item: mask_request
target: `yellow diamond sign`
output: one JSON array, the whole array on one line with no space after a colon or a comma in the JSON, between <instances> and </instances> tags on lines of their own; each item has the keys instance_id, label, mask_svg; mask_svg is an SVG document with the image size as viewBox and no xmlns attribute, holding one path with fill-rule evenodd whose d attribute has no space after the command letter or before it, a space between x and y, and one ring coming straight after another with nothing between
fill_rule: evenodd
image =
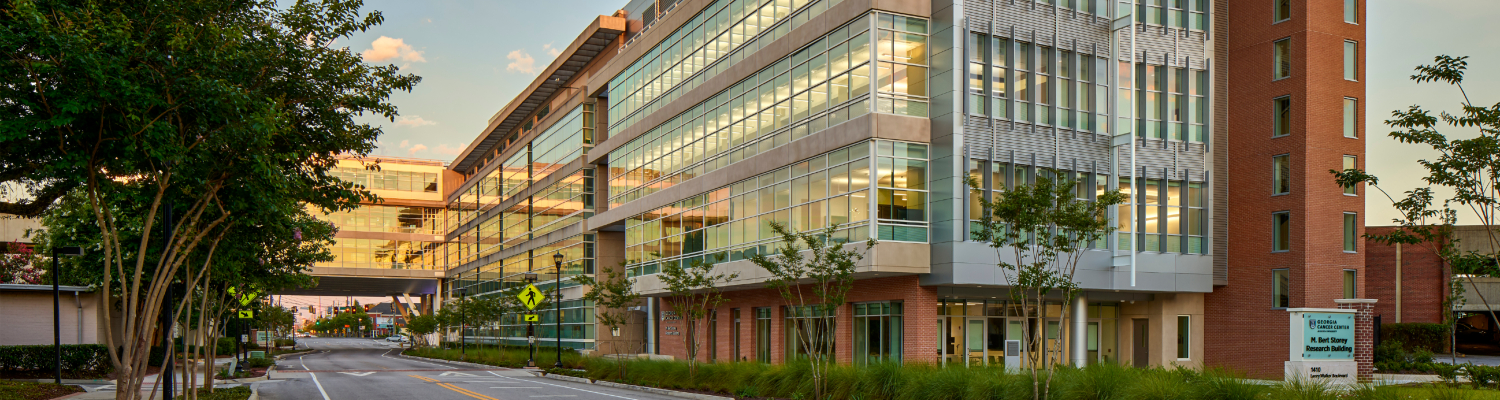
<instances>
[{"instance_id":1,"label":"yellow diamond sign","mask_svg":"<svg viewBox=\"0 0 1500 400\"><path fill-rule=\"evenodd\" d=\"M537 314L524 314L524 322L539 322L539 315Z\"/></svg>"},{"instance_id":2,"label":"yellow diamond sign","mask_svg":"<svg viewBox=\"0 0 1500 400\"><path fill-rule=\"evenodd\" d=\"M533 285L529 284L517 294L517 298L529 309L535 309L542 301L544 297L543 293Z\"/></svg>"}]
</instances>

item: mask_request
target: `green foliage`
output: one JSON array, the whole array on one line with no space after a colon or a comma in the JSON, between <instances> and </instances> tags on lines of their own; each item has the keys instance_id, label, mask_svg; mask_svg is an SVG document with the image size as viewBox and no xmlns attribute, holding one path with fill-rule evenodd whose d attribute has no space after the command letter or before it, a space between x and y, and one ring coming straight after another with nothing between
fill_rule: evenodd
<instances>
[{"instance_id":1,"label":"green foliage","mask_svg":"<svg viewBox=\"0 0 1500 400\"><path fill-rule=\"evenodd\" d=\"M1427 400L1470 400L1476 398L1475 393L1453 385L1449 381L1449 384L1432 384L1427 386L1425 391Z\"/></svg>"},{"instance_id":2,"label":"green foliage","mask_svg":"<svg viewBox=\"0 0 1500 400\"><path fill-rule=\"evenodd\" d=\"M1434 323L1391 323L1381 325L1382 347L1388 342L1397 342L1403 350L1408 351L1425 350L1431 352L1446 351L1450 335L1450 326L1446 324Z\"/></svg>"},{"instance_id":3,"label":"green foliage","mask_svg":"<svg viewBox=\"0 0 1500 400\"><path fill-rule=\"evenodd\" d=\"M471 346L464 350L456 348L444 348L426 347L406 350L403 354L419 357L459 361L461 353L465 355L464 361L507 368L524 368L529 355L529 348L522 346L507 346L478 348ZM564 348L562 352L562 363L564 369L583 369L594 358L587 358L580 354L575 349ZM537 345L534 360L537 366L553 366L556 360L556 347Z\"/></svg>"},{"instance_id":4,"label":"green foliage","mask_svg":"<svg viewBox=\"0 0 1500 400\"><path fill-rule=\"evenodd\" d=\"M415 342L429 334L436 332L439 327L439 322L436 316L429 314L421 314L423 315L414 316L407 320L406 328L413 336L412 340Z\"/></svg>"},{"instance_id":5,"label":"green foliage","mask_svg":"<svg viewBox=\"0 0 1500 400\"><path fill-rule=\"evenodd\" d=\"M1445 383L1456 383L1461 366L1443 363L1431 363L1431 367L1434 373Z\"/></svg>"},{"instance_id":6,"label":"green foliage","mask_svg":"<svg viewBox=\"0 0 1500 400\"><path fill-rule=\"evenodd\" d=\"M274 359L268 358L251 358L246 361L246 366L252 368L267 368L275 364Z\"/></svg>"},{"instance_id":7,"label":"green foliage","mask_svg":"<svg viewBox=\"0 0 1500 400\"><path fill-rule=\"evenodd\" d=\"M712 310L729 301L723 294L721 286L737 278L737 273L714 272L714 264L697 259L693 259L685 265L681 260L664 263L659 276L669 295L665 299L672 309L680 315L686 326L686 331L681 336L684 342L690 374L695 373L698 360L698 351L701 345L700 335L707 336L700 327Z\"/></svg>"},{"instance_id":8,"label":"green foliage","mask_svg":"<svg viewBox=\"0 0 1500 400\"><path fill-rule=\"evenodd\" d=\"M612 332L625 329L630 323L635 313L628 308L637 305L642 294L635 291L633 282L623 272L628 262L622 261L617 267L604 269L598 275L603 278L598 280L588 275L579 275L576 279L579 285L589 287L589 291L582 298L593 303L597 321ZM635 354L639 345L637 340L604 339L606 333L600 332L596 337L597 346L608 346L612 354ZM626 365L624 357L616 357L619 372L617 376L624 376Z\"/></svg>"},{"instance_id":9,"label":"green foliage","mask_svg":"<svg viewBox=\"0 0 1500 400\"><path fill-rule=\"evenodd\" d=\"M201 400L246 400L251 396L252 392L248 385L229 388L216 388L211 391L206 388L201 388L197 390L197 395L196 399Z\"/></svg>"},{"instance_id":10,"label":"green foliage","mask_svg":"<svg viewBox=\"0 0 1500 400\"><path fill-rule=\"evenodd\" d=\"M1269 391L1269 395L1271 399L1302 400L1339 400L1340 390L1320 380L1289 380L1273 385Z\"/></svg>"},{"instance_id":11,"label":"green foliage","mask_svg":"<svg viewBox=\"0 0 1500 400\"><path fill-rule=\"evenodd\" d=\"M22 345L20 346L0 346L0 371L29 373L30 372L52 372L54 367L55 349L50 345ZM105 345L86 344L84 345L62 345L62 368L67 374L94 377L102 376L112 370Z\"/></svg>"},{"instance_id":12,"label":"green foliage","mask_svg":"<svg viewBox=\"0 0 1500 400\"><path fill-rule=\"evenodd\" d=\"M1500 367L1482 365L1466 364L1464 367L1465 373L1468 377L1472 386L1477 389L1489 387L1492 384L1500 380Z\"/></svg>"}]
</instances>

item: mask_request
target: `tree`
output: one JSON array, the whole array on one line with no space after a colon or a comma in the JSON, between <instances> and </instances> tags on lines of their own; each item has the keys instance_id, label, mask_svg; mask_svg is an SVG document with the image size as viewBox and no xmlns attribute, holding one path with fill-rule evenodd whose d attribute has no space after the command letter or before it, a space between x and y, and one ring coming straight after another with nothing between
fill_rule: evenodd
<instances>
[{"instance_id":1,"label":"tree","mask_svg":"<svg viewBox=\"0 0 1500 400\"><path fill-rule=\"evenodd\" d=\"M280 306L268 306L262 308L255 316L259 327L271 331L273 335L272 343L274 347L274 337L280 337L289 336L295 320L295 313L287 309Z\"/></svg>"},{"instance_id":2,"label":"tree","mask_svg":"<svg viewBox=\"0 0 1500 400\"><path fill-rule=\"evenodd\" d=\"M854 275L857 264L876 243L873 238L865 241L863 249L846 248L846 244L836 239L838 225L832 225L820 232L814 233L797 232L774 220L770 225L780 241L772 254L756 254L749 260L772 275L765 284L777 291L796 320L793 341L807 357L811 365L814 393L813 398L823 398L828 375L833 363L833 353L837 324L837 312L844 303L854 283Z\"/></svg>"},{"instance_id":3,"label":"tree","mask_svg":"<svg viewBox=\"0 0 1500 400\"><path fill-rule=\"evenodd\" d=\"M597 321L610 329L612 336L618 336L618 332L628 327L634 312L628 308L638 304L641 294L634 290L634 284L623 272L628 262L622 261L618 267L601 271L604 275L604 280L595 280L592 276L580 275L576 278L579 284L591 288L582 298L593 303ZM638 340L627 341L623 346L619 338L607 341L615 355L619 378L623 379L626 372L627 359L617 354L635 354ZM604 333L599 333L596 337L601 337ZM595 342L605 342L597 338Z\"/></svg>"},{"instance_id":4,"label":"tree","mask_svg":"<svg viewBox=\"0 0 1500 400\"><path fill-rule=\"evenodd\" d=\"M1094 201L1078 199L1076 182L1069 179L1055 179L1039 173L1036 184L1020 184L993 200L979 199L984 213L975 236L996 251L999 271L1011 288L1011 300L1020 304L1023 309L1039 309L1042 301L1055 293L1061 300L1061 316L1065 321L1071 312L1070 304L1080 292L1075 277L1078 265L1089 245L1109 236L1114 229L1108 218L1108 209L1124 202L1125 198L1118 190L1099 194ZM1034 398L1048 398L1056 363L1046 360L1041 351L1027 351ZM1039 349L1043 340L1043 331L1021 324L1028 349ZM1067 329L1068 324L1064 324L1060 334L1064 348L1068 348L1072 338ZM978 190L978 182L970 178L968 184ZM1010 259L1002 255L1007 250L1012 253Z\"/></svg>"},{"instance_id":5,"label":"tree","mask_svg":"<svg viewBox=\"0 0 1500 400\"><path fill-rule=\"evenodd\" d=\"M406 328L412 335L413 344L418 346L425 345L426 336L437 331L439 327L439 322L436 316L429 314L424 314L411 317L406 324Z\"/></svg>"},{"instance_id":6,"label":"tree","mask_svg":"<svg viewBox=\"0 0 1500 400\"><path fill-rule=\"evenodd\" d=\"M232 217L267 203L283 207L287 198L322 209L342 209L374 197L329 173L340 154L368 155L380 129L354 120L364 114L393 120L398 112L387 100L394 90L410 90L420 78L397 73L396 66L371 66L349 48L333 48L330 42L381 23L380 13L360 15L360 0L301 1L283 6L272 0L212 0L109 2L94 0L30 0L5 3L0 10L0 116L0 181L23 183L32 197L27 203L5 203L2 208L32 215L75 188L82 190L101 240L88 243L91 252L101 253L99 289L119 304L100 304L118 311L99 313L112 334L104 335L111 361L119 375L117 398L138 398L149 347L160 332L159 319L168 286L181 283L181 293L193 293L209 273L183 271L189 260L207 260L233 227L251 226ZM168 212L177 217L166 233L160 229Z\"/></svg>"},{"instance_id":7,"label":"tree","mask_svg":"<svg viewBox=\"0 0 1500 400\"><path fill-rule=\"evenodd\" d=\"M1340 186L1351 188L1363 183L1381 192L1402 216L1393 220L1398 227L1389 233L1363 236L1386 245L1404 244L1424 246L1452 267L1452 276L1465 279L1488 311L1493 322L1498 320L1488 301L1474 283L1474 277L1500 277L1500 260L1495 254L1459 250L1452 234L1461 208L1481 223L1490 249L1500 250L1500 235L1494 222L1500 215L1500 137L1500 103L1489 106L1475 105L1463 85L1468 57L1441 55L1434 58L1434 64L1417 66L1411 79L1419 83L1442 82L1457 88L1461 98L1461 113L1440 112L1436 115L1416 104L1405 110L1395 110L1385 124L1395 129L1388 135L1402 143L1426 146L1439 154L1435 160L1418 160L1428 173L1423 182L1453 191L1453 196L1438 205L1432 187L1420 187L1405 192L1405 197L1399 200L1379 185L1379 179L1358 168L1329 171ZM1478 136L1465 139L1452 138L1439 130L1446 129L1477 129ZM1450 277L1450 302L1461 298L1465 291L1461 282ZM1453 315L1444 318L1450 323L1456 322Z\"/></svg>"},{"instance_id":8,"label":"tree","mask_svg":"<svg viewBox=\"0 0 1500 400\"><path fill-rule=\"evenodd\" d=\"M699 338L701 321L709 317L709 313L715 311L718 306L728 301L723 295L721 285L737 278L739 273L725 273L713 271L715 265L694 259L686 267L681 260L664 263L659 276L668 293L666 301L679 315L686 324L686 333L682 335L687 354L690 378L696 374L698 353L701 343Z\"/></svg>"}]
</instances>

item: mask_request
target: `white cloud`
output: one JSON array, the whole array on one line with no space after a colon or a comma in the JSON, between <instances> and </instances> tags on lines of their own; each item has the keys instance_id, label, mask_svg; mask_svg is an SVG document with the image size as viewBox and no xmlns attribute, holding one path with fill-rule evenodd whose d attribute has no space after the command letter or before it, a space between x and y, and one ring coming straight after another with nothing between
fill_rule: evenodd
<instances>
[{"instance_id":1,"label":"white cloud","mask_svg":"<svg viewBox=\"0 0 1500 400\"><path fill-rule=\"evenodd\" d=\"M418 116L412 115L414 116L400 116L394 125L400 126L417 127L421 126L436 125L436 122L426 120ZM407 143L403 140L402 147L403 149Z\"/></svg>"},{"instance_id":2,"label":"white cloud","mask_svg":"<svg viewBox=\"0 0 1500 400\"><path fill-rule=\"evenodd\" d=\"M404 43L404 39L383 36L373 41L370 48L361 53L364 60L374 62L381 62L397 58L409 62L426 62L422 51L416 51L409 45Z\"/></svg>"},{"instance_id":3,"label":"white cloud","mask_svg":"<svg viewBox=\"0 0 1500 400\"><path fill-rule=\"evenodd\" d=\"M536 63L534 58L523 50L514 50L507 54L506 58L511 60L506 69L508 71L520 72L528 74L536 74Z\"/></svg>"},{"instance_id":4,"label":"white cloud","mask_svg":"<svg viewBox=\"0 0 1500 400\"><path fill-rule=\"evenodd\" d=\"M421 144L417 144L409 149L408 152L409 155L414 155L421 151L427 150L427 146Z\"/></svg>"},{"instance_id":5,"label":"white cloud","mask_svg":"<svg viewBox=\"0 0 1500 400\"><path fill-rule=\"evenodd\" d=\"M399 145L400 148L405 149L409 147L410 147L410 145L409 140L402 140Z\"/></svg>"},{"instance_id":6,"label":"white cloud","mask_svg":"<svg viewBox=\"0 0 1500 400\"><path fill-rule=\"evenodd\" d=\"M435 152L443 155L456 156L461 153L463 149L461 148L450 147L449 145L445 144L440 144L434 150Z\"/></svg>"},{"instance_id":7,"label":"white cloud","mask_svg":"<svg viewBox=\"0 0 1500 400\"><path fill-rule=\"evenodd\" d=\"M548 43L543 46L543 50L551 57L554 58L558 57L561 53L560 49L553 48L553 43Z\"/></svg>"}]
</instances>

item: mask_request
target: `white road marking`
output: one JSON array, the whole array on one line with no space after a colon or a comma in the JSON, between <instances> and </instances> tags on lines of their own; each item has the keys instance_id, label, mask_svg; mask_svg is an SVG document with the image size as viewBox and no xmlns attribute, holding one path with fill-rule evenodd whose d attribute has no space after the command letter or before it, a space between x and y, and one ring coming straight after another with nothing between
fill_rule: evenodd
<instances>
[{"instance_id":1,"label":"white road marking","mask_svg":"<svg viewBox=\"0 0 1500 400\"><path fill-rule=\"evenodd\" d=\"M372 374L376 372L371 371L369 372L340 372L338 373L344 374L361 377L364 377Z\"/></svg>"},{"instance_id":2,"label":"white road marking","mask_svg":"<svg viewBox=\"0 0 1500 400\"><path fill-rule=\"evenodd\" d=\"M492 389L540 389L543 387L489 387Z\"/></svg>"},{"instance_id":3,"label":"white road marking","mask_svg":"<svg viewBox=\"0 0 1500 400\"><path fill-rule=\"evenodd\" d=\"M630 400L638 400L636 399L627 397L604 393L592 391L566 386L520 379L502 376L492 371L487 371L490 373L498 377L529 383L540 384L551 386L576 390L596 394Z\"/></svg>"},{"instance_id":4,"label":"white road marking","mask_svg":"<svg viewBox=\"0 0 1500 400\"><path fill-rule=\"evenodd\" d=\"M444 372L438 376L443 377L454 376L459 377L478 377L478 376L470 374L459 372Z\"/></svg>"},{"instance_id":5,"label":"white road marking","mask_svg":"<svg viewBox=\"0 0 1500 400\"><path fill-rule=\"evenodd\" d=\"M578 397L575 395L534 395L528 397L536 398L557 397Z\"/></svg>"},{"instance_id":6,"label":"white road marking","mask_svg":"<svg viewBox=\"0 0 1500 400\"><path fill-rule=\"evenodd\" d=\"M312 378L321 395L324 400L331 400L322 386L316 377L316 374L309 372L309 374ZM307 369L303 360L303 356L298 356L299 364L302 364L303 369Z\"/></svg>"}]
</instances>

